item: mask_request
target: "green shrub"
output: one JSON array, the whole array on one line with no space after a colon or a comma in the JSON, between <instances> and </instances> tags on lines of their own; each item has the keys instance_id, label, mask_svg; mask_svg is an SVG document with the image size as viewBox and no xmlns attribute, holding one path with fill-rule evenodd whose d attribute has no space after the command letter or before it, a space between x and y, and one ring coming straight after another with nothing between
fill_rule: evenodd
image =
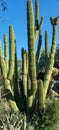
<instances>
[{"instance_id":1,"label":"green shrub","mask_svg":"<svg viewBox=\"0 0 59 130\"><path fill-rule=\"evenodd\" d=\"M44 112L42 113L43 114L38 116L38 114L33 116L32 119L31 124L34 125L35 129L38 130L58 130L55 128L59 128L59 124L58 126L59 122L59 99L50 99L52 100L48 100L48 102L46 104Z\"/></svg>"}]
</instances>

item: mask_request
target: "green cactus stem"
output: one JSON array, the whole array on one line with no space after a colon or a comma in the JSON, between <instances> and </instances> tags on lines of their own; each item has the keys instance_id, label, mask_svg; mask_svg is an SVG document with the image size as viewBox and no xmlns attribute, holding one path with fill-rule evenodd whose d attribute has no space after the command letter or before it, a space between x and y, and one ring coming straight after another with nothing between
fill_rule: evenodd
<instances>
[{"instance_id":1,"label":"green cactus stem","mask_svg":"<svg viewBox=\"0 0 59 130\"><path fill-rule=\"evenodd\" d=\"M4 79L8 78L7 77L7 72L6 68L7 70L5 62L3 57L1 57L1 64L0 62L1 66L2 74Z\"/></svg>"},{"instance_id":2,"label":"green cactus stem","mask_svg":"<svg viewBox=\"0 0 59 130\"><path fill-rule=\"evenodd\" d=\"M2 44L0 39L0 58L2 55Z\"/></svg>"},{"instance_id":3,"label":"green cactus stem","mask_svg":"<svg viewBox=\"0 0 59 130\"><path fill-rule=\"evenodd\" d=\"M4 58L6 66L6 70L8 74L8 68L9 66L8 61L7 57L8 59L8 49L7 38L7 34L5 32L4 37Z\"/></svg>"},{"instance_id":4,"label":"green cactus stem","mask_svg":"<svg viewBox=\"0 0 59 130\"><path fill-rule=\"evenodd\" d=\"M44 93L43 90L43 82L44 81L40 80L38 82L38 112L42 112L42 111L44 107L44 106L43 93Z\"/></svg>"},{"instance_id":5,"label":"green cactus stem","mask_svg":"<svg viewBox=\"0 0 59 130\"><path fill-rule=\"evenodd\" d=\"M41 17L41 20L39 24L39 20L40 18L39 15L39 5L38 0L35 0L35 14L36 12L35 17L35 26L36 30L40 30L38 29L42 28L43 23L44 21L44 17Z\"/></svg>"},{"instance_id":6,"label":"green cactus stem","mask_svg":"<svg viewBox=\"0 0 59 130\"><path fill-rule=\"evenodd\" d=\"M15 65L13 78L13 83L14 95L15 100L18 107L19 109L20 107L19 108L20 104L19 102L20 102L18 89L18 70L17 66L18 68L17 63L17 56L16 43L16 37L15 39Z\"/></svg>"},{"instance_id":7,"label":"green cactus stem","mask_svg":"<svg viewBox=\"0 0 59 130\"><path fill-rule=\"evenodd\" d=\"M39 38L37 50L36 55L36 63L39 64L41 54L41 50L42 40L42 30L40 28L39 34Z\"/></svg>"},{"instance_id":8,"label":"green cactus stem","mask_svg":"<svg viewBox=\"0 0 59 130\"><path fill-rule=\"evenodd\" d=\"M35 17L36 23L34 24L38 26L39 22L38 24L39 20L39 5L38 0L35 0L35 7L36 13Z\"/></svg>"},{"instance_id":9,"label":"green cactus stem","mask_svg":"<svg viewBox=\"0 0 59 130\"><path fill-rule=\"evenodd\" d=\"M8 56L8 49L7 38L7 34L5 32L4 37L4 58L7 58Z\"/></svg>"},{"instance_id":10,"label":"green cactus stem","mask_svg":"<svg viewBox=\"0 0 59 130\"><path fill-rule=\"evenodd\" d=\"M49 56L48 49L48 33L49 32L45 31L45 58L47 62Z\"/></svg>"},{"instance_id":11,"label":"green cactus stem","mask_svg":"<svg viewBox=\"0 0 59 130\"><path fill-rule=\"evenodd\" d=\"M31 94L27 96L27 112L26 110L27 114L30 114L28 113L32 114L33 108L33 95Z\"/></svg>"},{"instance_id":12,"label":"green cactus stem","mask_svg":"<svg viewBox=\"0 0 59 130\"><path fill-rule=\"evenodd\" d=\"M26 97L27 97L27 62L26 57L27 59L26 52L23 47L22 49L22 75L23 87L23 92Z\"/></svg>"},{"instance_id":13,"label":"green cactus stem","mask_svg":"<svg viewBox=\"0 0 59 130\"><path fill-rule=\"evenodd\" d=\"M56 37L57 29L57 25L55 20L54 18L55 23L54 25L54 21L52 25L53 25L53 30L52 43L51 51L49 59L49 64L47 66L45 74L43 83L44 87L44 100L45 100L48 88L51 77L52 72L54 64L54 60L56 48Z\"/></svg>"},{"instance_id":14,"label":"green cactus stem","mask_svg":"<svg viewBox=\"0 0 59 130\"><path fill-rule=\"evenodd\" d=\"M34 93L34 91L35 91L37 87L36 74L36 64L35 51L35 39L34 35L35 37L34 32L34 15L33 11L32 2L31 0L28 0L27 5L27 20L28 24L27 22L28 27L27 25L28 29L28 42L29 56L29 72L31 83L31 87Z\"/></svg>"},{"instance_id":15,"label":"green cactus stem","mask_svg":"<svg viewBox=\"0 0 59 130\"><path fill-rule=\"evenodd\" d=\"M9 26L9 42L10 42L9 46L10 44L9 49L9 68L8 79L10 79L11 81L12 75L13 77L15 63L14 60L15 62L15 38L13 26Z\"/></svg>"},{"instance_id":16,"label":"green cactus stem","mask_svg":"<svg viewBox=\"0 0 59 130\"><path fill-rule=\"evenodd\" d=\"M7 78L4 83L5 84L6 96L10 106L13 112L18 112L19 110L14 99L13 91L12 90L10 84L10 82Z\"/></svg>"},{"instance_id":17,"label":"green cactus stem","mask_svg":"<svg viewBox=\"0 0 59 130\"><path fill-rule=\"evenodd\" d=\"M0 61L2 71L2 75L4 79L4 85L6 92L6 97L8 101L10 106L11 106L11 108L14 112L18 112L19 111L14 98L14 93L12 89L11 88L11 81L13 77L14 73L14 69L15 65L14 67L15 61L15 40L14 42L15 38L14 40L14 34L13 27L11 26L9 27L10 35L10 60L9 58L10 62L9 60L10 64L9 68L10 66L9 71L7 75L7 68L5 62L6 58L5 60L2 56L1 59L1 63ZM6 45L6 35L4 35L4 42ZM7 52L5 49L5 59L7 56ZM6 46L5 45L5 47L6 47Z\"/></svg>"}]
</instances>

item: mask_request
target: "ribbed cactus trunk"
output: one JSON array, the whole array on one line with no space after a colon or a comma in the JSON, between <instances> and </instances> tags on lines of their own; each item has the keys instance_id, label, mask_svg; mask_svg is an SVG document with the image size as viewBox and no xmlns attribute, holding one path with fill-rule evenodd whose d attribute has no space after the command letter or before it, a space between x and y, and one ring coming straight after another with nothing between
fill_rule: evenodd
<instances>
[{"instance_id":1,"label":"ribbed cactus trunk","mask_svg":"<svg viewBox=\"0 0 59 130\"><path fill-rule=\"evenodd\" d=\"M2 55L2 44L0 40L0 59Z\"/></svg>"},{"instance_id":2,"label":"ribbed cactus trunk","mask_svg":"<svg viewBox=\"0 0 59 130\"><path fill-rule=\"evenodd\" d=\"M6 92L6 97L8 101L10 107L13 113L14 112L18 112L19 111L14 98L14 94L11 87L10 81L7 79L5 79L4 82L4 84Z\"/></svg>"},{"instance_id":3,"label":"ribbed cactus trunk","mask_svg":"<svg viewBox=\"0 0 59 130\"><path fill-rule=\"evenodd\" d=\"M7 34L4 34L4 58L8 58L8 49L7 38Z\"/></svg>"},{"instance_id":4,"label":"ribbed cactus trunk","mask_svg":"<svg viewBox=\"0 0 59 130\"><path fill-rule=\"evenodd\" d=\"M44 104L43 95L44 94L43 89L43 82L44 81L40 80L38 82L38 112L42 113L40 112L42 112L44 108Z\"/></svg>"},{"instance_id":5,"label":"ribbed cactus trunk","mask_svg":"<svg viewBox=\"0 0 59 130\"><path fill-rule=\"evenodd\" d=\"M35 17L36 21L35 25L38 26L39 24L39 5L38 0L35 0L35 6L36 12Z\"/></svg>"},{"instance_id":6,"label":"ribbed cactus trunk","mask_svg":"<svg viewBox=\"0 0 59 130\"><path fill-rule=\"evenodd\" d=\"M15 60L15 36L13 28L13 26L9 26L9 43L10 41L9 48L9 66L8 79L11 79L14 73Z\"/></svg>"},{"instance_id":7,"label":"ribbed cactus trunk","mask_svg":"<svg viewBox=\"0 0 59 130\"><path fill-rule=\"evenodd\" d=\"M42 30L40 29L39 33L39 37L37 50L36 55L36 66L37 72L38 74L39 66L40 58L41 54L41 50L42 40Z\"/></svg>"},{"instance_id":8,"label":"ribbed cactus trunk","mask_svg":"<svg viewBox=\"0 0 59 130\"><path fill-rule=\"evenodd\" d=\"M27 98L27 56L26 52L22 47L22 75L23 87L23 93Z\"/></svg>"},{"instance_id":9,"label":"ribbed cactus trunk","mask_svg":"<svg viewBox=\"0 0 59 130\"><path fill-rule=\"evenodd\" d=\"M4 58L6 66L7 73L8 73L8 69L9 65L8 60L8 49L7 38L7 34L5 32L4 37Z\"/></svg>"},{"instance_id":10,"label":"ribbed cactus trunk","mask_svg":"<svg viewBox=\"0 0 59 130\"><path fill-rule=\"evenodd\" d=\"M37 86L36 75L36 64L35 51L35 39L34 35L35 37L34 32L34 15L33 11L32 2L31 0L28 0L27 5L27 23L28 27L27 25L28 29L28 43L29 57L29 72L31 83L31 88L33 92L36 91Z\"/></svg>"},{"instance_id":11,"label":"ribbed cactus trunk","mask_svg":"<svg viewBox=\"0 0 59 130\"><path fill-rule=\"evenodd\" d=\"M47 93L48 88L51 77L52 72L54 64L54 60L56 48L56 37L57 29L57 25L54 24L53 26L53 30L52 43L51 51L49 59L49 64L47 65L44 79L43 83L44 87L44 100L45 100Z\"/></svg>"},{"instance_id":12,"label":"ribbed cactus trunk","mask_svg":"<svg viewBox=\"0 0 59 130\"><path fill-rule=\"evenodd\" d=\"M34 107L36 103L36 97L37 85L37 81L36 66L36 57L35 48L36 38L38 37L38 33L39 29L42 29L43 22L43 18L42 16L41 20L39 24L39 11L38 4L38 0L35 1L35 8L36 12L35 23L34 22L34 15L32 3L32 0L28 0L27 3L27 22L28 36L28 46L29 60L29 64L28 69L29 67L29 73L28 71L29 75L29 78L28 78L30 82L31 83L28 82L30 86L30 88L28 92L27 101L27 112L30 108L31 113L34 109Z\"/></svg>"},{"instance_id":13,"label":"ribbed cactus trunk","mask_svg":"<svg viewBox=\"0 0 59 130\"><path fill-rule=\"evenodd\" d=\"M2 74L1 63L2 51L2 44L0 39L0 77Z\"/></svg>"},{"instance_id":14,"label":"ribbed cactus trunk","mask_svg":"<svg viewBox=\"0 0 59 130\"><path fill-rule=\"evenodd\" d=\"M48 43L48 33L49 32L45 31L45 58L47 62L49 56Z\"/></svg>"},{"instance_id":15,"label":"ribbed cactus trunk","mask_svg":"<svg viewBox=\"0 0 59 130\"><path fill-rule=\"evenodd\" d=\"M20 107L19 108L20 104L19 101L20 103L19 98L18 85L18 72L17 59L17 55L16 42L16 37L15 40L15 64L14 69L13 80L12 78L13 82L13 86L12 86L14 90L14 98L18 107L19 109Z\"/></svg>"},{"instance_id":16,"label":"ribbed cactus trunk","mask_svg":"<svg viewBox=\"0 0 59 130\"><path fill-rule=\"evenodd\" d=\"M29 88L31 88L29 92L28 91L27 102L27 113L31 112L29 113L31 113L33 109L33 102L35 98L35 94L37 89L37 85L36 74L36 63L35 48L35 36L34 21L34 15L33 11L32 0L28 0L27 3L27 22L28 36L28 46L29 60L29 76L31 87Z\"/></svg>"}]
</instances>

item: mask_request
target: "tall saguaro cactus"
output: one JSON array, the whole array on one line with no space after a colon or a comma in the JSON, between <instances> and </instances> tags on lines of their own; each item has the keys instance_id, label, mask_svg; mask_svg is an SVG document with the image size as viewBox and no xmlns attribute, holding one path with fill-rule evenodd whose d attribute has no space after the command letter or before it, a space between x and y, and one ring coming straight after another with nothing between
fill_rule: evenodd
<instances>
[{"instance_id":1,"label":"tall saguaro cactus","mask_svg":"<svg viewBox=\"0 0 59 130\"><path fill-rule=\"evenodd\" d=\"M36 67L36 56L35 49L36 37L37 39L39 29L41 29L43 24L43 18L42 16L41 20L39 24L39 14L38 16L39 12L38 5L38 0L35 1L36 7L36 11L35 24L34 21L34 15L32 3L32 0L28 0L27 3L27 22L28 36L28 45L29 59L29 74L31 85L31 90L29 91L31 91L29 95L28 94L27 103L27 107L30 107L31 108L34 103L35 105L34 101L35 103L34 99L35 101L35 94L37 90L37 82Z\"/></svg>"},{"instance_id":2,"label":"tall saguaro cactus","mask_svg":"<svg viewBox=\"0 0 59 130\"><path fill-rule=\"evenodd\" d=\"M29 68L30 66L29 71L31 82L31 86L33 91L37 86L36 77L36 64L35 60L36 62L35 55L35 37L34 33L35 35L34 28L34 15L33 11L32 2L31 0L28 0L27 5L27 20L28 24L27 22L28 26L28 42L29 56Z\"/></svg>"},{"instance_id":3,"label":"tall saguaro cactus","mask_svg":"<svg viewBox=\"0 0 59 130\"><path fill-rule=\"evenodd\" d=\"M29 73L31 81L31 86L32 90L36 90L37 86L36 75L36 63L35 50L35 41L36 43L35 34L37 33L34 33L40 29L38 28L41 28L42 27L43 19L42 17L40 24L38 22L38 25L34 25L34 15L32 3L32 0L28 0L27 3L27 23L28 27L27 25L28 29L28 43L29 57ZM36 22L38 19L38 8L37 10L38 5L38 1L36 0Z\"/></svg>"}]
</instances>

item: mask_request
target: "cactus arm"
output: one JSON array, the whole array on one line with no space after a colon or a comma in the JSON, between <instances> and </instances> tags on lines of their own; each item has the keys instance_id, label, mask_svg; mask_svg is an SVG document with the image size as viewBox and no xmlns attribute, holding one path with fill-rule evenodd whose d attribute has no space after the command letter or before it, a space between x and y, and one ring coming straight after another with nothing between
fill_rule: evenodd
<instances>
[{"instance_id":1,"label":"cactus arm","mask_svg":"<svg viewBox=\"0 0 59 130\"><path fill-rule=\"evenodd\" d=\"M33 99L33 95L28 95L27 98L27 114L32 112Z\"/></svg>"},{"instance_id":2,"label":"cactus arm","mask_svg":"<svg viewBox=\"0 0 59 130\"><path fill-rule=\"evenodd\" d=\"M41 51L42 39L42 31L40 28L39 37L38 45L36 55L36 63L38 64L40 59Z\"/></svg>"},{"instance_id":3,"label":"cactus arm","mask_svg":"<svg viewBox=\"0 0 59 130\"><path fill-rule=\"evenodd\" d=\"M19 84L18 77L18 70L17 66L18 68L17 63L17 56L16 43L16 37L15 39L15 65L14 69L13 82L13 86L12 86L14 89L14 98L19 109L20 108L20 104L19 101L20 103L19 92L19 86L18 82ZM21 87L22 87L22 86L21 85Z\"/></svg>"},{"instance_id":4,"label":"cactus arm","mask_svg":"<svg viewBox=\"0 0 59 130\"><path fill-rule=\"evenodd\" d=\"M1 39L0 42L0 59L2 56L2 48Z\"/></svg>"},{"instance_id":5,"label":"cactus arm","mask_svg":"<svg viewBox=\"0 0 59 130\"><path fill-rule=\"evenodd\" d=\"M35 25L38 25L39 19L39 5L38 0L35 0L35 8L36 12L35 17Z\"/></svg>"},{"instance_id":6,"label":"cactus arm","mask_svg":"<svg viewBox=\"0 0 59 130\"><path fill-rule=\"evenodd\" d=\"M49 55L48 46L48 33L49 32L45 31L45 67L47 64L49 59Z\"/></svg>"},{"instance_id":7,"label":"cactus arm","mask_svg":"<svg viewBox=\"0 0 59 130\"><path fill-rule=\"evenodd\" d=\"M8 49L7 38L7 34L5 32L4 37L4 59L5 61L7 74L8 74L8 68L9 66L8 61L7 57L8 59Z\"/></svg>"},{"instance_id":8,"label":"cactus arm","mask_svg":"<svg viewBox=\"0 0 59 130\"><path fill-rule=\"evenodd\" d=\"M44 108L44 104L43 95L43 82L44 81L40 80L38 82L38 112L42 112L43 108Z\"/></svg>"},{"instance_id":9,"label":"cactus arm","mask_svg":"<svg viewBox=\"0 0 59 130\"><path fill-rule=\"evenodd\" d=\"M44 17L41 17L41 20L38 28L40 28L38 29L42 28L44 21Z\"/></svg>"},{"instance_id":10,"label":"cactus arm","mask_svg":"<svg viewBox=\"0 0 59 130\"><path fill-rule=\"evenodd\" d=\"M39 5L38 0L35 0L35 14L36 12L35 17L35 24L36 30L40 30L38 29L42 28L44 20L44 17L41 17L41 20L39 24Z\"/></svg>"},{"instance_id":11,"label":"cactus arm","mask_svg":"<svg viewBox=\"0 0 59 130\"><path fill-rule=\"evenodd\" d=\"M3 78L6 79L7 78L7 74L6 71L7 73L6 66L6 65L3 57L2 56L0 61L1 67L1 69Z\"/></svg>"},{"instance_id":12,"label":"cactus arm","mask_svg":"<svg viewBox=\"0 0 59 130\"><path fill-rule=\"evenodd\" d=\"M56 48L56 35L57 25L53 25L53 32L52 43L51 52L49 60L49 64L47 66L45 74L43 83L44 85L44 100L45 100L48 88L51 76L53 68L54 63L54 59Z\"/></svg>"},{"instance_id":13,"label":"cactus arm","mask_svg":"<svg viewBox=\"0 0 59 130\"><path fill-rule=\"evenodd\" d=\"M9 26L9 39L10 45L9 50L10 48L9 55L9 66L8 79L10 79L11 80L14 73L14 69L15 63L14 64L15 58L15 37L14 33L13 26Z\"/></svg>"},{"instance_id":14,"label":"cactus arm","mask_svg":"<svg viewBox=\"0 0 59 130\"><path fill-rule=\"evenodd\" d=\"M10 85L10 81L7 79L5 79L4 86L5 84L6 96L6 97L8 101L12 111L14 112L18 112L19 110L14 99L13 91L12 90Z\"/></svg>"},{"instance_id":15,"label":"cactus arm","mask_svg":"<svg viewBox=\"0 0 59 130\"><path fill-rule=\"evenodd\" d=\"M59 69L54 67L53 68L52 73L52 77L53 77L57 75L58 75L59 71Z\"/></svg>"},{"instance_id":16,"label":"cactus arm","mask_svg":"<svg viewBox=\"0 0 59 130\"><path fill-rule=\"evenodd\" d=\"M49 56L48 51L48 33L49 32L45 31L45 57L47 60Z\"/></svg>"},{"instance_id":17,"label":"cactus arm","mask_svg":"<svg viewBox=\"0 0 59 130\"><path fill-rule=\"evenodd\" d=\"M7 39L7 34L5 32L4 37L4 58L7 58L8 56L8 50Z\"/></svg>"},{"instance_id":18,"label":"cactus arm","mask_svg":"<svg viewBox=\"0 0 59 130\"><path fill-rule=\"evenodd\" d=\"M53 25L57 25L59 22L59 16L55 17L57 18L50 17L51 24Z\"/></svg>"},{"instance_id":19,"label":"cactus arm","mask_svg":"<svg viewBox=\"0 0 59 130\"><path fill-rule=\"evenodd\" d=\"M27 62L26 58L27 58L26 54L26 50L25 52L23 48L22 49L22 75L23 87L23 93L27 98L27 70L28 72L27 67Z\"/></svg>"}]
</instances>

